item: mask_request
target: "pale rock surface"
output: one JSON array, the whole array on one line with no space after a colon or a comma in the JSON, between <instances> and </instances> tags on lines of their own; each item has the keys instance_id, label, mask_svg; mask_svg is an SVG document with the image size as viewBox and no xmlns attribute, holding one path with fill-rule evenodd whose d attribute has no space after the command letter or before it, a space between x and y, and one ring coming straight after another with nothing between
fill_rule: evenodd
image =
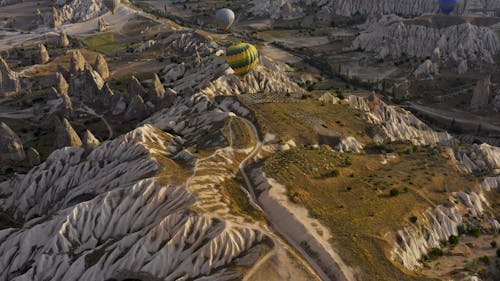
<instances>
[{"instance_id":1,"label":"pale rock surface","mask_svg":"<svg viewBox=\"0 0 500 281\"><path fill-rule=\"evenodd\" d=\"M101 144L99 140L93 135L91 131L87 130L86 130L82 138L83 146L86 150L91 150L97 147Z\"/></svg>"},{"instance_id":2,"label":"pale rock surface","mask_svg":"<svg viewBox=\"0 0 500 281\"><path fill-rule=\"evenodd\" d=\"M9 67L3 58L0 55L0 96L1 96L10 92L18 92L20 89L20 83L17 72L11 71Z\"/></svg>"},{"instance_id":3,"label":"pale rock surface","mask_svg":"<svg viewBox=\"0 0 500 281\"><path fill-rule=\"evenodd\" d=\"M264 234L252 224L247 223L240 217L228 214L222 216L213 212L214 203L223 204L210 180L224 181L225 177L206 177L202 175L214 169L223 174L221 167L231 162L230 155L215 155L212 159L198 162L198 171L185 185L161 184L151 177L167 167L161 167L155 158L166 157L174 159L181 149L172 136L146 125L111 141L105 142L85 156L83 148L69 147L54 151L43 164L31 170L28 174L0 184L0 206L13 210L13 216L25 222L21 228L0 230L0 280L37 280L72 281L121 279L125 276L142 276L148 280L214 280L223 281L241 279L243 275L228 266L238 258L242 258L265 238Z\"/></svg>"},{"instance_id":4,"label":"pale rock surface","mask_svg":"<svg viewBox=\"0 0 500 281\"><path fill-rule=\"evenodd\" d=\"M427 59L415 70L413 74L416 78L421 79L432 79L435 75L439 74L439 66L435 63L434 63L429 59Z\"/></svg>"},{"instance_id":5,"label":"pale rock surface","mask_svg":"<svg viewBox=\"0 0 500 281\"><path fill-rule=\"evenodd\" d=\"M107 30L107 28L110 26L102 17L98 19L98 28L97 28L99 32L103 32Z\"/></svg>"},{"instance_id":6,"label":"pale rock surface","mask_svg":"<svg viewBox=\"0 0 500 281\"><path fill-rule=\"evenodd\" d=\"M397 232L395 239L395 246L391 252L391 258L404 266L410 270L415 270L423 266L420 262L421 257L426 254L432 248L441 248L441 241L447 241L450 235L458 235L460 226L465 223L474 224L477 222L469 220L469 216L478 216L482 227L493 230L500 230L500 224L493 218L489 218L483 211L485 207L489 205L484 196L473 192L468 193L464 192L458 192L453 195L448 205L440 205L432 209L428 209L418 218L417 222Z\"/></svg>"},{"instance_id":7,"label":"pale rock surface","mask_svg":"<svg viewBox=\"0 0 500 281\"><path fill-rule=\"evenodd\" d=\"M438 132L434 131L428 126L417 118L411 113L399 107L387 105L374 94L369 97L365 98L352 95L348 97L348 105L365 113L367 121L380 127L384 135L379 135L378 138L393 141L398 141L402 140L411 142L415 145L435 145L440 144L447 145L451 145L457 142L452 136L445 132Z\"/></svg>"},{"instance_id":8,"label":"pale rock surface","mask_svg":"<svg viewBox=\"0 0 500 281\"><path fill-rule=\"evenodd\" d=\"M500 49L500 41L495 32L487 27L474 25L466 23L438 28L438 27L423 25L402 20L396 20L390 23L372 24L367 30L362 32L353 42L353 49L359 49L375 52L377 57L382 58L389 57L393 59L398 59L406 56L424 59L428 57L432 57L436 48L439 48L441 60L446 61L450 60L458 63L462 60L472 63L480 62L492 64L495 62L494 58Z\"/></svg>"},{"instance_id":9,"label":"pale rock surface","mask_svg":"<svg viewBox=\"0 0 500 281\"><path fill-rule=\"evenodd\" d=\"M491 82L491 78L492 77L488 76L480 80L477 84L474 89L472 98L470 104L472 110L479 110L489 105L490 99L492 95Z\"/></svg>"},{"instance_id":10,"label":"pale rock surface","mask_svg":"<svg viewBox=\"0 0 500 281\"><path fill-rule=\"evenodd\" d=\"M38 47L38 62L39 64L43 64L47 63L50 59L50 57L46 48L44 44L39 44Z\"/></svg>"},{"instance_id":11,"label":"pale rock surface","mask_svg":"<svg viewBox=\"0 0 500 281\"><path fill-rule=\"evenodd\" d=\"M103 55L102 54L98 54L95 61L93 65L94 70L98 72L102 79L106 80L109 76L110 75L108 65Z\"/></svg>"},{"instance_id":12,"label":"pale rock surface","mask_svg":"<svg viewBox=\"0 0 500 281\"><path fill-rule=\"evenodd\" d=\"M26 157L22 142L19 136L13 131L5 123L1 122L0 125L0 164L6 165L23 161Z\"/></svg>"},{"instance_id":13,"label":"pale rock surface","mask_svg":"<svg viewBox=\"0 0 500 281\"><path fill-rule=\"evenodd\" d=\"M56 72L55 75L55 88L57 91L59 95L68 95L69 86L66 80L63 75L59 72Z\"/></svg>"},{"instance_id":14,"label":"pale rock surface","mask_svg":"<svg viewBox=\"0 0 500 281\"><path fill-rule=\"evenodd\" d=\"M66 118L55 118L55 134L56 136L55 141L55 145L56 149L67 147L81 147L83 144L80 138Z\"/></svg>"},{"instance_id":15,"label":"pale rock surface","mask_svg":"<svg viewBox=\"0 0 500 281\"><path fill-rule=\"evenodd\" d=\"M345 152L354 152L359 153L364 149L364 145L357 140L356 138L352 137L348 137L342 139L339 144L335 146L335 149L340 152L344 153Z\"/></svg>"},{"instance_id":16,"label":"pale rock surface","mask_svg":"<svg viewBox=\"0 0 500 281\"><path fill-rule=\"evenodd\" d=\"M324 94L317 100L326 104L338 104L340 103L340 99L336 97L336 96L331 93L328 92Z\"/></svg>"},{"instance_id":17,"label":"pale rock surface","mask_svg":"<svg viewBox=\"0 0 500 281\"><path fill-rule=\"evenodd\" d=\"M463 171L469 173L477 172L482 173L487 173L500 174L500 148L486 144L474 144L468 147L454 152L454 157L462 164L458 167Z\"/></svg>"},{"instance_id":18,"label":"pale rock surface","mask_svg":"<svg viewBox=\"0 0 500 281\"><path fill-rule=\"evenodd\" d=\"M150 93L149 95L151 100L157 100L161 99L165 96L166 92L165 88L161 82L157 74L155 73L153 77L153 80L152 87L149 92Z\"/></svg>"},{"instance_id":19,"label":"pale rock surface","mask_svg":"<svg viewBox=\"0 0 500 281\"><path fill-rule=\"evenodd\" d=\"M62 21L66 23L71 22L75 22L86 21L90 19L94 18L107 12L108 8L102 3L102 0L56 0L55 4L60 7L59 10L61 17Z\"/></svg>"}]
</instances>

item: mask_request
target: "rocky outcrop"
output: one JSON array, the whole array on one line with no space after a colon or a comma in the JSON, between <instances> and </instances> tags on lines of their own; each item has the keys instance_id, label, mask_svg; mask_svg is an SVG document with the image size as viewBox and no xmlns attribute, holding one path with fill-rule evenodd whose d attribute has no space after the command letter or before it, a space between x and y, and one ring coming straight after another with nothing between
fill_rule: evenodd
<instances>
[{"instance_id":1,"label":"rocky outcrop","mask_svg":"<svg viewBox=\"0 0 500 281\"><path fill-rule=\"evenodd\" d=\"M140 121L147 117L148 115L148 109L141 96L137 95L132 95L131 98L130 102L125 113L125 118L128 120L136 120Z\"/></svg>"},{"instance_id":2,"label":"rocky outcrop","mask_svg":"<svg viewBox=\"0 0 500 281\"><path fill-rule=\"evenodd\" d=\"M152 87L149 92L150 99L153 100L158 100L163 99L164 95L165 97L166 92L165 88L161 82L157 74L155 73L153 77Z\"/></svg>"},{"instance_id":3,"label":"rocky outcrop","mask_svg":"<svg viewBox=\"0 0 500 281\"><path fill-rule=\"evenodd\" d=\"M26 159L29 166L32 167L40 165L41 161L40 155L39 154L37 150L31 147L30 146L27 150L26 148Z\"/></svg>"},{"instance_id":4,"label":"rocky outcrop","mask_svg":"<svg viewBox=\"0 0 500 281\"><path fill-rule=\"evenodd\" d=\"M431 61L430 59L426 59L414 72L413 75L418 79L432 79L435 75L439 74L439 66Z\"/></svg>"},{"instance_id":5,"label":"rocky outcrop","mask_svg":"<svg viewBox=\"0 0 500 281\"><path fill-rule=\"evenodd\" d=\"M81 147L83 144L80 138L66 118L55 118L55 136L56 134L55 143L55 148L57 149L65 147Z\"/></svg>"},{"instance_id":6,"label":"rocky outcrop","mask_svg":"<svg viewBox=\"0 0 500 281\"><path fill-rule=\"evenodd\" d=\"M62 21L66 23L71 22L77 22L86 21L101 15L107 12L108 8L102 3L102 0L91 0L87 1L79 0L56 0L55 3L58 7Z\"/></svg>"},{"instance_id":7,"label":"rocky outcrop","mask_svg":"<svg viewBox=\"0 0 500 281\"><path fill-rule=\"evenodd\" d=\"M356 138L352 137L348 137L341 140L338 145L335 146L335 149L340 152L344 153L345 152L354 152L359 153L364 149L364 145L357 140Z\"/></svg>"},{"instance_id":8,"label":"rocky outcrop","mask_svg":"<svg viewBox=\"0 0 500 281\"><path fill-rule=\"evenodd\" d=\"M182 279L227 281L243 279L242 273L234 269L233 264L250 267L263 252L258 247L266 237L256 223L250 223L237 213L223 214L213 209L215 203L223 205L226 198L219 198L220 192L202 175L194 176L189 183L177 183L155 178L159 173L172 167L184 171L176 156L183 151L173 136L147 125L101 145L87 154L83 148L67 147L53 152L46 161L26 174L0 184L0 205L3 210L12 210L12 217L25 223L21 226L3 230L0 242L0 265L0 280L63 280L67 281L86 280L122 280L123 276L146 276L147 280L178 280ZM221 168L228 163L222 161L229 155L216 156L209 162L199 162L200 169L217 168L217 173L224 179ZM208 180L220 179L217 175ZM226 207L226 213L231 211Z\"/></svg>"},{"instance_id":9,"label":"rocky outcrop","mask_svg":"<svg viewBox=\"0 0 500 281\"><path fill-rule=\"evenodd\" d=\"M18 92L20 89L20 82L17 73L11 71L9 67L3 58L0 55L0 96L1 96L10 92Z\"/></svg>"},{"instance_id":10,"label":"rocky outcrop","mask_svg":"<svg viewBox=\"0 0 500 281\"><path fill-rule=\"evenodd\" d=\"M104 85L104 81L96 71L92 69L92 67L88 65L84 65L84 70L77 73L70 78L69 89L69 96L92 104L95 103L105 102L108 98L107 96L104 96L101 90Z\"/></svg>"},{"instance_id":11,"label":"rocky outcrop","mask_svg":"<svg viewBox=\"0 0 500 281\"><path fill-rule=\"evenodd\" d=\"M336 96L331 93L328 92L328 93L323 94L318 100L323 103L328 104L336 104L340 103L340 99L336 97Z\"/></svg>"},{"instance_id":12,"label":"rocky outcrop","mask_svg":"<svg viewBox=\"0 0 500 281\"><path fill-rule=\"evenodd\" d=\"M55 75L55 88L57 91L59 95L68 95L69 86L66 80L63 75L59 72L56 72Z\"/></svg>"},{"instance_id":13,"label":"rocky outcrop","mask_svg":"<svg viewBox=\"0 0 500 281\"><path fill-rule=\"evenodd\" d=\"M422 59L432 57L436 48L440 48L440 56L442 61L449 61L457 64L464 60L470 63L475 63L480 62L492 64L495 62L494 58L500 49L500 43L498 38L494 32L487 27L474 25L469 23L441 27L431 26L414 21L397 20L391 23L374 24L370 27L353 41L353 49L359 49L375 52L377 57L382 58L388 57L394 59L398 59L406 57L412 57Z\"/></svg>"},{"instance_id":14,"label":"rocky outcrop","mask_svg":"<svg viewBox=\"0 0 500 281\"><path fill-rule=\"evenodd\" d=\"M61 30L59 34L58 42L58 46L62 48L67 47L70 45L70 42L66 33L64 30Z\"/></svg>"},{"instance_id":15,"label":"rocky outcrop","mask_svg":"<svg viewBox=\"0 0 500 281\"><path fill-rule=\"evenodd\" d=\"M147 93L147 91L146 90L135 76L132 76L130 82L129 80L128 88L128 92L130 96L139 96L144 97Z\"/></svg>"},{"instance_id":16,"label":"rocky outcrop","mask_svg":"<svg viewBox=\"0 0 500 281\"><path fill-rule=\"evenodd\" d=\"M39 44L38 47L38 63L40 64L44 64L50 61L50 57L46 48L44 44Z\"/></svg>"},{"instance_id":17,"label":"rocky outcrop","mask_svg":"<svg viewBox=\"0 0 500 281\"><path fill-rule=\"evenodd\" d=\"M97 29L99 32L103 32L107 30L110 25L101 17L102 18L99 18L97 23L98 25Z\"/></svg>"},{"instance_id":18,"label":"rocky outcrop","mask_svg":"<svg viewBox=\"0 0 500 281\"><path fill-rule=\"evenodd\" d=\"M82 138L83 146L87 151L89 151L97 147L101 144L99 140L88 130L86 130Z\"/></svg>"},{"instance_id":19,"label":"rocky outcrop","mask_svg":"<svg viewBox=\"0 0 500 281\"><path fill-rule=\"evenodd\" d=\"M60 110L61 116L65 117L66 118L71 119L75 116L75 112L72 101L71 101L70 97L66 94L60 94L60 98L61 97L63 102L61 104Z\"/></svg>"},{"instance_id":20,"label":"rocky outcrop","mask_svg":"<svg viewBox=\"0 0 500 281\"><path fill-rule=\"evenodd\" d=\"M73 51L72 54L70 61L70 70L69 70L71 74L76 74L81 71L84 70L86 63L86 61L82 54L79 50L75 50L77 51Z\"/></svg>"},{"instance_id":21,"label":"rocky outcrop","mask_svg":"<svg viewBox=\"0 0 500 281\"><path fill-rule=\"evenodd\" d=\"M492 93L491 84L491 77L489 76L485 78L480 80L477 84L474 89L472 98L470 104L471 109L474 110L478 110L488 106L489 103L491 98Z\"/></svg>"},{"instance_id":22,"label":"rocky outcrop","mask_svg":"<svg viewBox=\"0 0 500 281\"><path fill-rule=\"evenodd\" d=\"M422 215L418 217L415 223L397 232L395 236L396 245L391 252L391 258L412 271L422 267L420 259L432 249L441 247L441 241L447 241L451 235L458 235L472 228L486 229L495 231L500 230L500 223L494 219L487 216L484 211L489 205L484 196L473 192L456 192L450 199L450 203L446 205L440 205L432 209L426 210Z\"/></svg>"},{"instance_id":23,"label":"rocky outcrop","mask_svg":"<svg viewBox=\"0 0 500 281\"><path fill-rule=\"evenodd\" d=\"M51 10L51 12L47 13L45 17L44 18L44 22L49 25L49 27L53 28L57 28L61 26L62 22L62 20L59 12L54 6Z\"/></svg>"},{"instance_id":24,"label":"rocky outcrop","mask_svg":"<svg viewBox=\"0 0 500 281\"><path fill-rule=\"evenodd\" d=\"M22 142L19 136L6 125L5 123L1 122L0 125L0 164L6 165L15 163L23 161L25 158L25 153Z\"/></svg>"},{"instance_id":25,"label":"rocky outcrop","mask_svg":"<svg viewBox=\"0 0 500 281\"><path fill-rule=\"evenodd\" d=\"M106 79L109 78L109 74L110 75L107 63L103 55L102 54L98 54L95 61L93 65L94 70L98 72L102 79Z\"/></svg>"},{"instance_id":26,"label":"rocky outcrop","mask_svg":"<svg viewBox=\"0 0 500 281\"><path fill-rule=\"evenodd\" d=\"M478 144L474 144L466 148L455 151L453 156L460 162L459 168L464 172L469 173L473 173L500 174L500 148L486 144L476 145Z\"/></svg>"},{"instance_id":27,"label":"rocky outcrop","mask_svg":"<svg viewBox=\"0 0 500 281\"><path fill-rule=\"evenodd\" d=\"M399 107L387 105L374 94L369 97L365 98L352 95L348 97L348 105L365 113L365 117L369 123L376 125L380 130L374 137L389 141L407 141L411 142L415 145L434 145L439 144L448 145L452 145L458 142L447 132L438 132L434 131L411 113Z\"/></svg>"}]
</instances>

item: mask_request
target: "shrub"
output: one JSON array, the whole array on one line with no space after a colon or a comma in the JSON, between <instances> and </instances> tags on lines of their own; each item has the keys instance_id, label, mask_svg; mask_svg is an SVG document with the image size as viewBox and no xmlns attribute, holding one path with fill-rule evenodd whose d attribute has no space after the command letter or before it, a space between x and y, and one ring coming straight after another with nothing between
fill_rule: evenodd
<instances>
[{"instance_id":1,"label":"shrub","mask_svg":"<svg viewBox=\"0 0 500 281\"><path fill-rule=\"evenodd\" d=\"M488 256L483 256L478 259L478 260L486 265L490 265L491 263L491 258Z\"/></svg>"},{"instance_id":2,"label":"shrub","mask_svg":"<svg viewBox=\"0 0 500 281\"><path fill-rule=\"evenodd\" d=\"M323 177L328 177L326 178L333 177L337 177L341 174L340 173L337 169L333 169L335 170L332 170L324 174L323 173Z\"/></svg>"},{"instance_id":3,"label":"shrub","mask_svg":"<svg viewBox=\"0 0 500 281\"><path fill-rule=\"evenodd\" d=\"M499 259L500 257L500 249L497 249L496 251L496 255Z\"/></svg>"},{"instance_id":4,"label":"shrub","mask_svg":"<svg viewBox=\"0 0 500 281\"><path fill-rule=\"evenodd\" d=\"M479 228L475 227L471 228L469 231L469 235L471 235L477 238L478 237L481 235L481 230Z\"/></svg>"},{"instance_id":5,"label":"shrub","mask_svg":"<svg viewBox=\"0 0 500 281\"><path fill-rule=\"evenodd\" d=\"M497 247L497 243L494 239L493 242L492 240L490 244L492 248L496 248Z\"/></svg>"},{"instance_id":6,"label":"shrub","mask_svg":"<svg viewBox=\"0 0 500 281\"><path fill-rule=\"evenodd\" d=\"M396 188L392 188L390 191L390 196L393 197L394 197L400 194L400 193L399 189Z\"/></svg>"},{"instance_id":7,"label":"shrub","mask_svg":"<svg viewBox=\"0 0 500 281\"><path fill-rule=\"evenodd\" d=\"M443 250L439 248L433 248L429 251L429 255L431 258L435 258L443 256L444 254Z\"/></svg>"},{"instance_id":8,"label":"shrub","mask_svg":"<svg viewBox=\"0 0 500 281\"><path fill-rule=\"evenodd\" d=\"M448 242L452 245L457 245L459 242L459 240L457 236L455 235L451 235L448 240Z\"/></svg>"}]
</instances>

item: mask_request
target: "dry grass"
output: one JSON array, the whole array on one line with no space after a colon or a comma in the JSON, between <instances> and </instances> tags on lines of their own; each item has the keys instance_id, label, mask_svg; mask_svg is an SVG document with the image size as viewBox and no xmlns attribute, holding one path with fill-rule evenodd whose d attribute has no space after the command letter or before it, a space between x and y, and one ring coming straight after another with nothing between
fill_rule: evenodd
<instances>
[{"instance_id":1,"label":"dry grass","mask_svg":"<svg viewBox=\"0 0 500 281\"><path fill-rule=\"evenodd\" d=\"M391 161L385 165L381 164L382 155L377 153L367 154L348 154L348 156L323 148L314 150L302 148L289 152L284 152L276 154L266 161L264 165L267 174L287 186L291 200L308 208L313 216L321 220L332 232L334 245L348 264L359 267L359 280L424 280L426 279L405 274L388 260L387 252L392 245L387 241L392 241L392 237L386 235L409 224L409 218L429 207L446 202L451 192L474 184L470 180L461 176L440 152L424 148L415 150L410 146L401 144L390 146L385 149L393 149L400 154L399 158ZM388 193L393 187L401 191L400 195L392 197ZM324 176L332 169L339 170L339 176ZM346 159L350 159L351 165L345 165Z\"/></svg>"}]
</instances>

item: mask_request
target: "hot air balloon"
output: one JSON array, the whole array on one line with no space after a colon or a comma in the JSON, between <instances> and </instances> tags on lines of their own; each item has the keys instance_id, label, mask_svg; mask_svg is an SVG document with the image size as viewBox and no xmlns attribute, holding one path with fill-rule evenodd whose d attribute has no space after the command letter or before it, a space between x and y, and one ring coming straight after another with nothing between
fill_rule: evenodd
<instances>
[{"instance_id":1,"label":"hot air balloon","mask_svg":"<svg viewBox=\"0 0 500 281\"><path fill-rule=\"evenodd\" d=\"M222 27L226 31L230 29L235 20L235 15L233 11L229 9L225 8L217 10L216 15L215 14L217 24Z\"/></svg>"},{"instance_id":2,"label":"hot air balloon","mask_svg":"<svg viewBox=\"0 0 500 281\"><path fill-rule=\"evenodd\" d=\"M119 5L120 4L120 0L104 0L104 5L110 10L112 14L114 14L116 9Z\"/></svg>"},{"instance_id":3,"label":"hot air balloon","mask_svg":"<svg viewBox=\"0 0 500 281\"><path fill-rule=\"evenodd\" d=\"M446 14L450 14L456 7L459 1L460 0L439 0L439 5L441 13Z\"/></svg>"},{"instance_id":4,"label":"hot air balloon","mask_svg":"<svg viewBox=\"0 0 500 281\"><path fill-rule=\"evenodd\" d=\"M238 43L240 44L233 45L228 48L226 52L226 61L231 68L233 69L235 74L241 78L245 76L249 71L257 65L258 61L258 52L256 47L250 44L246 43Z\"/></svg>"}]
</instances>

